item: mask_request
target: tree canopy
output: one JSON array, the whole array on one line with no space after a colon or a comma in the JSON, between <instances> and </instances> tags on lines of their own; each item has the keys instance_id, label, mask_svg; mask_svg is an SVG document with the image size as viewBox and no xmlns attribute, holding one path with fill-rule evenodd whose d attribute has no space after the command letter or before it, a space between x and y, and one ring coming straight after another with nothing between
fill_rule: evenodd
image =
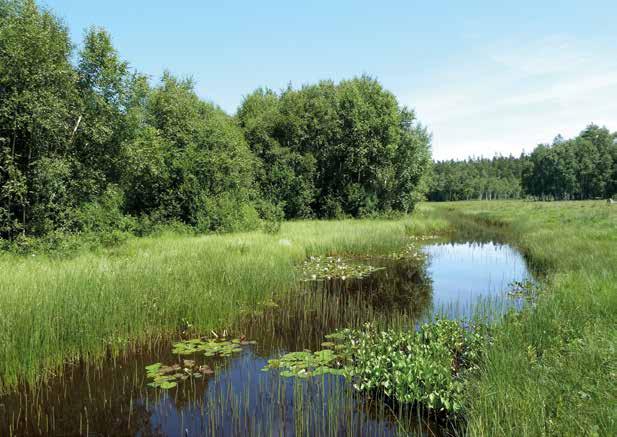
<instances>
[{"instance_id":1,"label":"tree canopy","mask_svg":"<svg viewBox=\"0 0 617 437\"><path fill-rule=\"evenodd\" d=\"M410 212L427 188L425 176L430 166L430 134L417 122L414 112L404 107L373 77L362 76L340 82L326 81L276 92L261 88L247 95L234 116L197 96L193 82L166 72L157 84L130 67L113 46L110 34L97 26L86 30L81 49L76 53L65 26L49 11L38 6L34 0L0 0L0 237L6 240L72 233L142 232L158 224L178 223L200 232L253 229L265 221L285 218L363 216L395 211Z\"/></svg>"},{"instance_id":2,"label":"tree canopy","mask_svg":"<svg viewBox=\"0 0 617 437\"><path fill-rule=\"evenodd\" d=\"M371 77L363 76L335 84L329 80L295 90L290 88L278 94L270 90L260 89L247 96L238 111L238 118L253 151L261 160L259 179L263 194L270 201L282 207L287 217L334 217L342 215L361 216L386 211L410 211L423 192L423 177L430 164L430 137L424 128L417 123L413 112L399 106L396 98Z\"/></svg>"},{"instance_id":3,"label":"tree canopy","mask_svg":"<svg viewBox=\"0 0 617 437\"><path fill-rule=\"evenodd\" d=\"M441 201L483 199L506 199L528 197L543 200L579 200L601 198L609 198L617 194L617 133L612 133L607 129L591 124L576 137L567 141L558 135L552 144L539 144L529 155L502 157L470 159L461 161L443 161L434 164L428 196L430 200Z\"/></svg>"}]
</instances>

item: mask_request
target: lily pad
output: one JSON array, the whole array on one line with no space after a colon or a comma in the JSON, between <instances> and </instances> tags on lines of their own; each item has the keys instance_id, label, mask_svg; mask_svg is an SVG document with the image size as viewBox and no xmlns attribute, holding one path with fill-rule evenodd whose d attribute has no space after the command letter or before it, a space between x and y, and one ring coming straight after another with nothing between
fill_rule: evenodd
<instances>
[{"instance_id":1,"label":"lily pad","mask_svg":"<svg viewBox=\"0 0 617 437\"><path fill-rule=\"evenodd\" d=\"M352 279L361 279L379 270L383 270L383 267L377 267L348 260L345 260L339 257L316 257L312 256L302 265L303 281L315 281L337 279L343 280Z\"/></svg>"},{"instance_id":2,"label":"lily pad","mask_svg":"<svg viewBox=\"0 0 617 437\"><path fill-rule=\"evenodd\" d=\"M172 353L180 355L193 355L201 352L207 357L213 357L217 356L226 357L242 351L242 346L257 343L252 341L247 341L241 338L237 339L227 340L223 338L206 340L196 339L182 341L173 345Z\"/></svg>"},{"instance_id":3,"label":"lily pad","mask_svg":"<svg viewBox=\"0 0 617 437\"><path fill-rule=\"evenodd\" d=\"M182 365L177 363L170 365L165 365L161 363L156 363L146 366L147 378L153 380L147 385L154 388L167 389L175 387L179 381L184 381L190 378L200 378L214 374L214 370L205 364L199 365L196 359L182 359ZM203 339L199 338L181 341L173 345L173 353L179 355L192 355L200 353L207 357L226 357L242 351L244 346L249 345L256 344L256 341L249 341L243 336L239 338L228 340L226 336L222 336L215 339Z\"/></svg>"}]
</instances>

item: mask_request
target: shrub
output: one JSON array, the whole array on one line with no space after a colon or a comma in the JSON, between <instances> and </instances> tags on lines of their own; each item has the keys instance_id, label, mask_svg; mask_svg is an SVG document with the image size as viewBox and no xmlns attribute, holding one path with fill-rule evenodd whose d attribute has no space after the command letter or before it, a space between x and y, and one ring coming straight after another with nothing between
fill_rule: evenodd
<instances>
[{"instance_id":1,"label":"shrub","mask_svg":"<svg viewBox=\"0 0 617 437\"><path fill-rule=\"evenodd\" d=\"M267 201L260 201L256 207L261 219L261 227L264 232L271 234L277 234L280 230L281 224L285 217L284 210L281 205L276 205Z\"/></svg>"}]
</instances>

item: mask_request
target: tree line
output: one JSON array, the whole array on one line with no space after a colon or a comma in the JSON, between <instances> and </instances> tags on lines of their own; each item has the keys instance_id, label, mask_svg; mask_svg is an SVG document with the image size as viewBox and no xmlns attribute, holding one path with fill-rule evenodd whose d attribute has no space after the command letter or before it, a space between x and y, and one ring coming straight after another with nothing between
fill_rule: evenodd
<instances>
[{"instance_id":1,"label":"tree line","mask_svg":"<svg viewBox=\"0 0 617 437\"><path fill-rule=\"evenodd\" d=\"M520 198L523 192L522 181L523 168L525 164L525 156L517 158L513 156L504 157L496 156L491 159L485 158L471 158L460 161L451 160L434 163L430 186L427 196L430 201L486 200L497 199L511 199Z\"/></svg>"},{"instance_id":2,"label":"tree line","mask_svg":"<svg viewBox=\"0 0 617 437\"><path fill-rule=\"evenodd\" d=\"M112 45L110 35L101 28L89 28L77 53L65 27L50 10L39 7L34 0L0 0L0 237L5 241L35 237L96 233L106 235L144 233L162 224L174 224L202 232L251 229L286 218L325 218L411 211L428 187L424 177L431 164L430 135L417 121L414 112L404 107L377 80L366 75L337 83L330 80L277 92L261 88L246 96L234 116L197 97L192 80L165 73L158 84L128 66Z\"/></svg>"},{"instance_id":3,"label":"tree line","mask_svg":"<svg viewBox=\"0 0 617 437\"><path fill-rule=\"evenodd\" d=\"M469 159L461 161L442 161L434 163L430 186L427 195L429 200L439 201L483 199L510 199L527 197L540 200L581 200L614 197L617 193L617 132L612 133L606 128L591 124L573 139L565 140L561 136L557 136L552 144L540 144L529 154L523 154L519 157L502 157Z\"/></svg>"}]
</instances>

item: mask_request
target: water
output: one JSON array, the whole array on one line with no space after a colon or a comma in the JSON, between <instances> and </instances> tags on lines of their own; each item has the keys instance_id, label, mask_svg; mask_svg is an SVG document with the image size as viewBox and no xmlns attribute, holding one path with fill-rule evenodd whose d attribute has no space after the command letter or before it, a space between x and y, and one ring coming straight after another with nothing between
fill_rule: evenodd
<instances>
[{"instance_id":1,"label":"water","mask_svg":"<svg viewBox=\"0 0 617 437\"><path fill-rule=\"evenodd\" d=\"M331 375L304 380L282 378L275 372L262 372L268 359L290 351L319 350L325 335L343 327L358 327L368 320L382 327L392 326L410 329L437 314L466 318L490 306L498 313L518 303L506 297L509 283L527 278L529 274L522 256L509 246L492 243L428 244L422 250L428 257L427 262L378 258L367 260L373 265L385 268L362 280L354 280L304 283L281 298L277 306L265 305L243 316L228 328L232 335L245 335L258 345L244 347L242 353L230 358L194 357L216 370L213 376L179 383L177 390L161 391L148 387L144 367L154 362L177 363L179 358L171 353L171 339L134 347L116 359L109 358L98 363L76 363L65 367L63 375L34 390L24 388L0 399L0 435L131 435L138 436L169 435L173 436L232 435L391 435L411 432L426 435L445 435L451 432L450 424L428 419L411 409L357 393L344 378Z\"/></svg>"},{"instance_id":2,"label":"water","mask_svg":"<svg viewBox=\"0 0 617 437\"><path fill-rule=\"evenodd\" d=\"M507 298L507 292L512 282L530 279L530 275L522 255L510 246L493 242L483 243L465 242L467 243L447 243L426 245L423 250L429 257L428 273L433 283L433 308L435 313L442 313L451 318L473 317L478 314L488 316L502 313L511 307L521 305L518 301ZM491 312L484 315L485 309Z\"/></svg>"}]
</instances>

